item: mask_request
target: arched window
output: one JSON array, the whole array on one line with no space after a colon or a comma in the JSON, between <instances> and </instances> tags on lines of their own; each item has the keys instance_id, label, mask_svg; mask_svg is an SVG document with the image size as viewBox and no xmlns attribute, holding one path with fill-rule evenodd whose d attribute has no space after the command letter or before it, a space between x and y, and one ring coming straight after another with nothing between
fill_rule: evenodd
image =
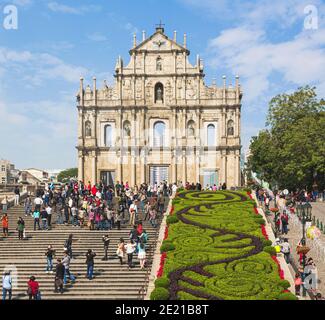
<instances>
[{"instance_id":1,"label":"arched window","mask_svg":"<svg viewBox=\"0 0 325 320\"><path fill-rule=\"evenodd\" d=\"M107 147L111 147L112 145L112 126L110 125L105 125L104 130L104 145Z\"/></svg>"},{"instance_id":2,"label":"arched window","mask_svg":"<svg viewBox=\"0 0 325 320\"><path fill-rule=\"evenodd\" d=\"M155 103L158 102L163 102L164 93L164 89L163 84L159 82L155 86Z\"/></svg>"},{"instance_id":3,"label":"arched window","mask_svg":"<svg viewBox=\"0 0 325 320\"><path fill-rule=\"evenodd\" d=\"M215 137L216 134L215 127L213 124L209 124L207 128L207 145L210 146L214 146L216 145L215 140L216 140Z\"/></svg>"},{"instance_id":4,"label":"arched window","mask_svg":"<svg viewBox=\"0 0 325 320\"><path fill-rule=\"evenodd\" d=\"M153 143L154 147L159 147L164 146L165 140L165 130L166 126L164 122L160 121L159 121L155 123L153 129Z\"/></svg>"},{"instance_id":5,"label":"arched window","mask_svg":"<svg viewBox=\"0 0 325 320\"><path fill-rule=\"evenodd\" d=\"M159 56L156 61L156 71L162 71L162 60L160 56Z\"/></svg>"},{"instance_id":6,"label":"arched window","mask_svg":"<svg viewBox=\"0 0 325 320\"><path fill-rule=\"evenodd\" d=\"M88 119L85 123L85 136L87 137L91 137L91 123Z\"/></svg>"},{"instance_id":7,"label":"arched window","mask_svg":"<svg viewBox=\"0 0 325 320\"><path fill-rule=\"evenodd\" d=\"M124 137L130 137L131 135L131 125L129 121L127 119L124 123L123 128L123 133Z\"/></svg>"},{"instance_id":8,"label":"arched window","mask_svg":"<svg viewBox=\"0 0 325 320\"><path fill-rule=\"evenodd\" d=\"M233 136L234 134L234 122L233 120L229 120L227 124L227 135L229 136Z\"/></svg>"},{"instance_id":9,"label":"arched window","mask_svg":"<svg viewBox=\"0 0 325 320\"><path fill-rule=\"evenodd\" d=\"M195 135L195 122L192 120L191 119L188 123L187 130L188 137L194 137Z\"/></svg>"}]
</instances>

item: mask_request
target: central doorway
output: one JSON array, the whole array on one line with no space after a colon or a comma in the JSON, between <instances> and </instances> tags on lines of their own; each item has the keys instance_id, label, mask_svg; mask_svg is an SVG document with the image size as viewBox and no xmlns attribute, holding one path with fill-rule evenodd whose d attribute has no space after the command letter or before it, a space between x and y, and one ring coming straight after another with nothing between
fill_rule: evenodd
<instances>
[{"instance_id":1,"label":"central doorway","mask_svg":"<svg viewBox=\"0 0 325 320\"><path fill-rule=\"evenodd\" d=\"M100 176L101 181L106 185L110 186L114 186L115 182L115 171L101 171Z\"/></svg>"},{"instance_id":2,"label":"central doorway","mask_svg":"<svg viewBox=\"0 0 325 320\"><path fill-rule=\"evenodd\" d=\"M150 166L150 172L149 181L150 185L154 185L155 183L159 184L160 182L167 181L168 183L169 174L168 176L169 167L167 166Z\"/></svg>"},{"instance_id":3,"label":"central doorway","mask_svg":"<svg viewBox=\"0 0 325 320\"><path fill-rule=\"evenodd\" d=\"M204 175L203 184L204 189L207 185L212 186L215 184L217 187L219 183L218 178L218 171L214 170L204 170Z\"/></svg>"}]
</instances>

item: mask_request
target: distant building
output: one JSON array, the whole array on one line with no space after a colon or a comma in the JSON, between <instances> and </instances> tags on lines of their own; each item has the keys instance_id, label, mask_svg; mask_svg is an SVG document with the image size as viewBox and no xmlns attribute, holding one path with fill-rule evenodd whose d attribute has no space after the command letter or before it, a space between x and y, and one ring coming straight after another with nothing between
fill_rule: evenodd
<instances>
[{"instance_id":1,"label":"distant building","mask_svg":"<svg viewBox=\"0 0 325 320\"><path fill-rule=\"evenodd\" d=\"M60 169L46 169L45 171L48 173L49 177L49 181L51 181L55 183L59 181L57 179L60 172L64 170Z\"/></svg>"},{"instance_id":2,"label":"distant building","mask_svg":"<svg viewBox=\"0 0 325 320\"><path fill-rule=\"evenodd\" d=\"M46 183L50 181L48 172L40 169L32 168L28 168L30 169L25 169L21 171L20 180L20 182L28 183L31 184Z\"/></svg>"},{"instance_id":3,"label":"distant building","mask_svg":"<svg viewBox=\"0 0 325 320\"><path fill-rule=\"evenodd\" d=\"M8 160L1 159L0 162L0 184L13 184L18 183L19 177L19 170L15 169L15 165L10 163L10 161Z\"/></svg>"}]
</instances>

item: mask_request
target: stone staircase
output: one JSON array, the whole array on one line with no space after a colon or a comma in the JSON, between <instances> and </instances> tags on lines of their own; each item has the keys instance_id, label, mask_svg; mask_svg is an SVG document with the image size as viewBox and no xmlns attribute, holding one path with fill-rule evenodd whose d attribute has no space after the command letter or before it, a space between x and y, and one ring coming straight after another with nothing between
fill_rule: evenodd
<instances>
[{"instance_id":1,"label":"stone staircase","mask_svg":"<svg viewBox=\"0 0 325 320\"><path fill-rule=\"evenodd\" d=\"M52 229L48 231L33 231L33 218L25 217L23 207L19 206L11 208L8 212L9 220L9 238L0 238L0 270L2 274L5 269L13 270L13 299L28 299L26 294L29 277L33 274L39 283L42 299L76 299L80 300L97 299L143 299L139 293L145 283L146 277L151 268L152 258L155 247L159 229L152 228L148 221L142 223L149 236L147 255L148 263L147 270L140 270L139 262L135 254L134 259L135 267L129 271L126 262L121 266L115 254L119 239L123 238L127 241L130 228L128 224L121 226L121 230L99 231L91 231L86 227L82 228L55 224L56 214L52 215ZM63 245L71 232L74 240L72 248L74 257L70 265L70 271L77 278L74 284L67 283L63 294L54 293L54 274L47 274L45 253L48 245L52 245L56 252L56 256L53 260L54 270L57 258L63 258ZM86 277L86 269L85 256L88 249L92 249L96 254L94 272L94 279L90 281ZM25 221L27 239L18 241L18 233L15 228L19 216L23 217ZM109 256L108 261L102 261L104 254L102 239L103 234L109 234L110 239Z\"/></svg>"}]
</instances>

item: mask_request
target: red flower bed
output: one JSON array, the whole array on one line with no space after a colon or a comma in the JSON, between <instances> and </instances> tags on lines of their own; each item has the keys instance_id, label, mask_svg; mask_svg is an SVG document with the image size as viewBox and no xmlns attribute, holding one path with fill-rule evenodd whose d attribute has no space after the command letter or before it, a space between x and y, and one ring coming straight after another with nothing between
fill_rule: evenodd
<instances>
[{"instance_id":1,"label":"red flower bed","mask_svg":"<svg viewBox=\"0 0 325 320\"><path fill-rule=\"evenodd\" d=\"M276 263L278 267L279 275L282 280L284 279L284 272L281 268L280 264L276 256L272 256L272 258Z\"/></svg>"},{"instance_id":2,"label":"red flower bed","mask_svg":"<svg viewBox=\"0 0 325 320\"><path fill-rule=\"evenodd\" d=\"M157 277L160 278L162 276L163 272L163 270L167 254L166 253L165 251L164 253L162 253L160 261L160 265L159 269L157 273Z\"/></svg>"},{"instance_id":3,"label":"red flower bed","mask_svg":"<svg viewBox=\"0 0 325 320\"><path fill-rule=\"evenodd\" d=\"M249 199L253 199L253 198L250 192L247 192L247 195L251 198Z\"/></svg>"},{"instance_id":4,"label":"red flower bed","mask_svg":"<svg viewBox=\"0 0 325 320\"><path fill-rule=\"evenodd\" d=\"M257 207L254 207L254 210L256 214L259 214Z\"/></svg>"},{"instance_id":5,"label":"red flower bed","mask_svg":"<svg viewBox=\"0 0 325 320\"><path fill-rule=\"evenodd\" d=\"M168 236L168 226L166 226L164 235L164 239L162 240L166 240Z\"/></svg>"},{"instance_id":6,"label":"red flower bed","mask_svg":"<svg viewBox=\"0 0 325 320\"><path fill-rule=\"evenodd\" d=\"M170 215L172 215L174 211L174 207L173 205L170 211Z\"/></svg>"},{"instance_id":7,"label":"red flower bed","mask_svg":"<svg viewBox=\"0 0 325 320\"><path fill-rule=\"evenodd\" d=\"M266 240L269 240L269 237L268 236L264 225L261 225L261 229L262 233Z\"/></svg>"}]
</instances>

